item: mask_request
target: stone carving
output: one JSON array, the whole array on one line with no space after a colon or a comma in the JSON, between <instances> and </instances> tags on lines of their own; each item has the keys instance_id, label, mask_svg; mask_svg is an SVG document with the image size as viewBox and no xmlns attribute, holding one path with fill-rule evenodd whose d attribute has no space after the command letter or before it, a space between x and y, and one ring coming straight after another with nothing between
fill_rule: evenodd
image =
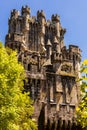
<instances>
[{"instance_id":1,"label":"stone carving","mask_svg":"<svg viewBox=\"0 0 87 130\"><path fill-rule=\"evenodd\" d=\"M61 71L64 71L68 73L71 72L71 66L67 65L63 65L61 68Z\"/></svg>"}]
</instances>

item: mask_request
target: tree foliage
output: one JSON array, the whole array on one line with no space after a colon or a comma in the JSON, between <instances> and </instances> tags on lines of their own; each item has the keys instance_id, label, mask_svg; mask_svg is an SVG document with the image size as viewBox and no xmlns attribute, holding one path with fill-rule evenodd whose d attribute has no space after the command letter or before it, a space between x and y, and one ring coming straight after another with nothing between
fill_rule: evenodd
<instances>
[{"instance_id":1,"label":"tree foliage","mask_svg":"<svg viewBox=\"0 0 87 130\"><path fill-rule=\"evenodd\" d=\"M33 102L31 100L29 96L29 93L23 93L23 81L25 77L24 69L22 65L19 62L18 64L17 56L16 52L13 51L9 49L7 49L0 44L0 130L37 130L36 124L35 121L33 121L31 117L32 117L33 111L33 105L32 107Z\"/></svg>"},{"instance_id":2,"label":"tree foliage","mask_svg":"<svg viewBox=\"0 0 87 130\"><path fill-rule=\"evenodd\" d=\"M82 83L81 84L81 101L79 107L77 109L77 118L78 124L79 124L85 129L87 129L87 60L84 60L83 64L82 62L81 71L82 75L81 79L80 79Z\"/></svg>"}]
</instances>

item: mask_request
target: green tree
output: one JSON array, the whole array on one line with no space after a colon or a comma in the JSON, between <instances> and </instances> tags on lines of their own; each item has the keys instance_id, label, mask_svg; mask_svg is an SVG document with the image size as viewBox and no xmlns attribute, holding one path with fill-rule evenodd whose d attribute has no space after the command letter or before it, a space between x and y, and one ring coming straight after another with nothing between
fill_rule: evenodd
<instances>
[{"instance_id":1,"label":"green tree","mask_svg":"<svg viewBox=\"0 0 87 130\"><path fill-rule=\"evenodd\" d=\"M82 76L80 80L82 82L80 87L81 89L81 101L79 107L77 109L77 117L78 125L79 123L82 127L83 128L86 130L87 130L87 60L84 60L83 64L82 62L81 70Z\"/></svg>"},{"instance_id":2,"label":"green tree","mask_svg":"<svg viewBox=\"0 0 87 130\"><path fill-rule=\"evenodd\" d=\"M23 66L22 67L21 63L18 63L17 56L16 52L13 51L2 46L2 44L0 44L0 130L37 130L37 127L35 121L33 121L31 117L32 117L33 111L33 103L29 96L29 93L23 93L23 81L25 77L25 74Z\"/></svg>"}]
</instances>

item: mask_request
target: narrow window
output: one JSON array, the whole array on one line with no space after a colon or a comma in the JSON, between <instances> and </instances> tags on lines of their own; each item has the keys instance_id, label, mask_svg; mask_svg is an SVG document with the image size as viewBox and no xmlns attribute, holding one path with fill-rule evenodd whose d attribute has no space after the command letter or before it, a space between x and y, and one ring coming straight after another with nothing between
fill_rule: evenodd
<instances>
[{"instance_id":1,"label":"narrow window","mask_svg":"<svg viewBox=\"0 0 87 130\"><path fill-rule=\"evenodd\" d=\"M31 69L31 65L29 63L28 65L28 71L32 70Z\"/></svg>"}]
</instances>

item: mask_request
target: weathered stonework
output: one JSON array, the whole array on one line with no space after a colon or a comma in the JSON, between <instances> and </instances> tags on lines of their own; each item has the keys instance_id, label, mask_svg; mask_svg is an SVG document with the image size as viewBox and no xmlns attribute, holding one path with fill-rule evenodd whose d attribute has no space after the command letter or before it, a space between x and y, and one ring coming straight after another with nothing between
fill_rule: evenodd
<instances>
[{"instance_id":1,"label":"weathered stonework","mask_svg":"<svg viewBox=\"0 0 87 130\"><path fill-rule=\"evenodd\" d=\"M33 118L37 121L39 130L50 130L48 129L55 130L64 130L66 127L66 130L74 129L74 125L76 125L76 120L75 109L78 105L80 96L79 83L76 82L76 78L80 76L79 72L81 56L81 52L78 46L70 45L68 50L64 44L64 35L66 31L66 29L62 28L60 21L60 17L56 14L57 15L52 15L51 20L52 21L47 21L44 13L43 10L37 12L37 17L31 17L30 14L30 9L27 5L26 7L22 7L21 14L21 16L19 12L20 11L12 10L11 15L9 19L9 28L8 33L6 36L6 46L18 51L18 60L21 61L25 68L28 81L25 85L24 88L25 86L26 91L30 91L30 95L34 102L35 111L34 112Z\"/></svg>"}]
</instances>

